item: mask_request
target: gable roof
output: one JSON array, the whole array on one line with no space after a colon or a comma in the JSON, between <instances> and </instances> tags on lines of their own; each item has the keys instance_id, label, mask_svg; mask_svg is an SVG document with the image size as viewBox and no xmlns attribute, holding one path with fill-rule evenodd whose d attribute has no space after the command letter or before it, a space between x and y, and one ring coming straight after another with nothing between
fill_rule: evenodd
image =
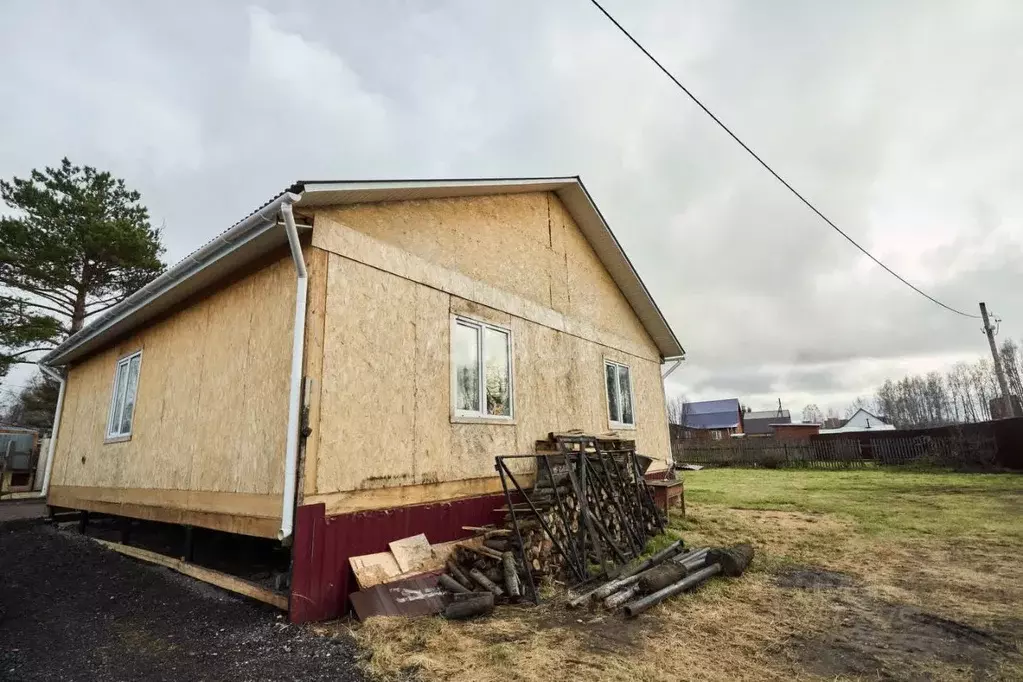
<instances>
[{"instance_id":1,"label":"gable roof","mask_svg":"<svg viewBox=\"0 0 1023 682\"><path fill-rule=\"evenodd\" d=\"M686 408L685 427L689 429L710 429L737 428L740 422L739 412L740 406L737 398L706 401L688 403Z\"/></svg>"},{"instance_id":2,"label":"gable roof","mask_svg":"<svg viewBox=\"0 0 1023 682\"><path fill-rule=\"evenodd\" d=\"M743 414L743 430L748 435L752 435L769 434L773 433L772 424L791 424L791 414L789 410L776 410L758 411L754 411Z\"/></svg>"},{"instance_id":3,"label":"gable roof","mask_svg":"<svg viewBox=\"0 0 1023 682\"><path fill-rule=\"evenodd\" d=\"M284 229L275 229L280 205L291 202L296 208L421 199L431 199L551 191L561 200L665 359L685 357L684 350L578 176L564 177L493 179L361 181L300 181L272 198L253 212L88 324L40 359L41 364L60 366L81 359L122 335L133 331L167 310L239 269L287 243Z\"/></svg>"}]
</instances>

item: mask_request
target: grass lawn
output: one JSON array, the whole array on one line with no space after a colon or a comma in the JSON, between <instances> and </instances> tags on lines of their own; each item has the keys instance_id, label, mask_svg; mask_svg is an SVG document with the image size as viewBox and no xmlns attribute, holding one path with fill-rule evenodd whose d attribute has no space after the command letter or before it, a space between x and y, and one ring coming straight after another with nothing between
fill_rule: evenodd
<instances>
[{"instance_id":1,"label":"grass lawn","mask_svg":"<svg viewBox=\"0 0 1023 682\"><path fill-rule=\"evenodd\" d=\"M695 546L752 541L757 552L751 572L736 580L718 579L629 621L604 611L566 611L558 594L537 608L504 607L488 619L464 624L435 619L374 618L357 628L355 635L372 654L369 671L386 679L457 680L669 680L934 679L938 680L1023 679L1020 651L1023 632L1023 476L891 471L826 471L713 469L685 473L687 517L673 517L669 534Z\"/></svg>"}]
</instances>

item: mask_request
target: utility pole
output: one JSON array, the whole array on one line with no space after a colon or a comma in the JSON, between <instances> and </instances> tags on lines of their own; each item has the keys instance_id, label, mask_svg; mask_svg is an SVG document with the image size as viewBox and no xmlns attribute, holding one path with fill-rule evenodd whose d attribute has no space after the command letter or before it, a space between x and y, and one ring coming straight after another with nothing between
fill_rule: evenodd
<instances>
[{"instance_id":1,"label":"utility pole","mask_svg":"<svg viewBox=\"0 0 1023 682\"><path fill-rule=\"evenodd\" d=\"M1015 416L1015 411L1013 402L1009 392L1001 360L994 337L994 330L989 321L989 316L985 302L980 302L980 309L984 326L984 331L988 340L993 359L994 367L1001 394L1002 412L1002 417L1011 417Z\"/></svg>"}]
</instances>

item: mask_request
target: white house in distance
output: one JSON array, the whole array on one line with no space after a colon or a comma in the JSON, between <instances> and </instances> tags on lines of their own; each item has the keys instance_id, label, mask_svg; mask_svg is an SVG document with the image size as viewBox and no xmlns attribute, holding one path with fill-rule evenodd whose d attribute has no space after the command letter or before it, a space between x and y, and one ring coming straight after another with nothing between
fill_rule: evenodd
<instances>
[{"instance_id":1,"label":"white house in distance","mask_svg":"<svg viewBox=\"0 0 1023 682\"><path fill-rule=\"evenodd\" d=\"M886 422L878 416L860 408L844 423L840 427L832 429L821 429L820 434L852 433L857 432L884 431L892 431L896 430L894 426Z\"/></svg>"}]
</instances>

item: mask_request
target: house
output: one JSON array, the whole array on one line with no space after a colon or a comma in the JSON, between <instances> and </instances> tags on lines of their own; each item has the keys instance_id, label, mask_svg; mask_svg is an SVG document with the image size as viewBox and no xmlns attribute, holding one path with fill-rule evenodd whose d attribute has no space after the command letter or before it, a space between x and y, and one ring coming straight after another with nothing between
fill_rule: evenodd
<instances>
[{"instance_id":1,"label":"house","mask_svg":"<svg viewBox=\"0 0 1023 682\"><path fill-rule=\"evenodd\" d=\"M680 429L676 427L676 432L681 431L682 438L689 440L721 440L743 432L743 413L737 398L693 402L687 403L685 409L685 422Z\"/></svg>"},{"instance_id":2,"label":"house","mask_svg":"<svg viewBox=\"0 0 1023 682\"><path fill-rule=\"evenodd\" d=\"M494 522L504 501L494 456L527 453L551 431L619 432L636 441L638 451L655 459L650 471L666 471L671 455L660 365L685 353L578 177L526 179L368 182L298 182L63 342L41 360L45 371L62 381L45 484L49 504L274 539L291 548L290 618L297 622L340 615L352 590L348 557L387 550L387 542L423 532L434 543L463 537L463 526Z\"/></svg>"},{"instance_id":3,"label":"house","mask_svg":"<svg viewBox=\"0 0 1023 682\"><path fill-rule=\"evenodd\" d=\"M881 418L873 414L862 408L860 408L848 419L840 426L836 428L829 428L820 430L820 434L852 433L874 431L891 431L896 430L894 426L886 422Z\"/></svg>"},{"instance_id":4,"label":"house","mask_svg":"<svg viewBox=\"0 0 1023 682\"><path fill-rule=\"evenodd\" d=\"M748 411L743 415L744 431L748 437L769 437L774 435L775 431L773 426L780 424L788 424L792 423L790 410L777 409L776 410L758 411Z\"/></svg>"},{"instance_id":5,"label":"house","mask_svg":"<svg viewBox=\"0 0 1023 682\"><path fill-rule=\"evenodd\" d=\"M817 423L801 422L797 423L785 422L770 425L773 431L773 435L776 440L783 441L788 441L809 440L811 436L818 435L821 431L821 424Z\"/></svg>"}]
</instances>

